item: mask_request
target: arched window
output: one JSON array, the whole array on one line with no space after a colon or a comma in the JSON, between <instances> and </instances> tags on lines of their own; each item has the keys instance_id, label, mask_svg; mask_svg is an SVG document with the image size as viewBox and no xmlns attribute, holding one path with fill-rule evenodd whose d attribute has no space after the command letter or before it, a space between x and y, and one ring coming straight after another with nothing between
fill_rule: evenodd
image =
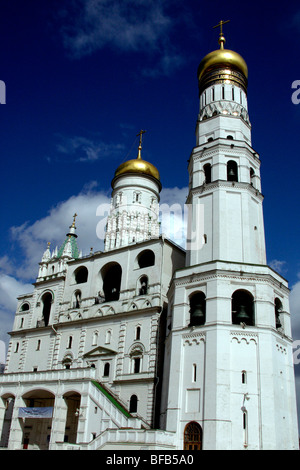
<instances>
[{"instance_id":1,"label":"arched window","mask_svg":"<svg viewBox=\"0 0 300 470\"><path fill-rule=\"evenodd\" d=\"M141 328L142 327L138 326L136 328L135 340L140 340Z\"/></svg>"},{"instance_id":2,"label":"arched window","mask_svg":"<svg viewBox=\"0 0 300 470\"><path fill-rule=\"evenodd\" d=\"M120 291L122 271L121 266L117 263L109 263L108 265L104 266L101 270L103 281L103 289L105 300L105 302L118 300L120 295Z\"/></svg>"},{"instance_id":3,"label":"arched window","mask_svg":"<svg viewBox=\"0 0 300 470\"><path fill-rule=\"evenodd\" d=\"M232 298L232 324L243 324L251 326L255 325L254 324L254 301L253 297L251 293L245 290L238 290L233 293Z\"/></svg>"},{"instance_id":4,"label":"arched window","mask_svg":"<svg viewBox=\"0 0 300 470\"><path fill-rule=\"evenodd\" d=\"M24 312L24 311L28 311L30 307L28 303L24 303L21 307L21 311Z\"/></svg>"},{"instance_id":5,"label":"arched window","mask_svg":"<svg viewBox=\"0 0 300 470\"><path fill-rule=\"evenodd\" d=\"M98 338L99 334L98 331L96 331L93 333L92 344L93 345L97 345L98 343Z\"/></svg>"},{"instance_id":6,"label":"arched window","mask_svg":"<svg viewBox=\"0 0 300 470\"><path fill-rule=\"evenodd\" d=\"M138 399L136 395L132 395L130 399L129 410L130 413L136 413L137 411L137 409Z\"/></svg>"},{"instance_id":7,"label":"arched window","mask_svg":"<svg viewBox=\"0 0 300 470\"><path fill-rule=\"evenodd\" d=\"M110 368L110 363L105 363L104 368L103 377L107 377L109 376Z\"/></svg>"},{"instance_id":8,"label":"arched window","mask_svg":"<svg viewBox=\"0 0 300 470\"><path fill-rule=\"evenodd\" d=\"M73 298L73 308L80 308L81 300L81 292L80 290L76 290L74 293Z\"/></svg>"},{"instance_id":9,"label":"arched window","mask_svg":"<svg viewBox=\"0 0 300 470\"><path fill-rule=\"evenodd\" d=\"M246 371L243 370L241 374L242 384L246 384L247 382L247 375Z\"/></svg>"},{"instance_id":10,"label":"arched window","mask_svg":"<svg viewBox=\"0 0 300 470\"><path fill-rule=\"evenodd\" d=\"M51 308L52 302L52 294L48 292L42 296L43 311L42 312L44 324L46 326L48 326L50 315Z\"/></svg>"},{"instance_id":11,"label":"arched window","mask_svg":"<svg viewBox=\"0 0 300 470\"><path fill-rule=\"evenodd\" d=\"M111 340L111 336L112 334L111 330L107 330L106 333L105 340L105 344L110 344Z\"/></svg>"},{"instance_id":12,"label":"arched window","mask_svg":"<svg viewBox=\"0 0 300 470\"><path fill-rule=\"evenodd\" d=\"M190 326L196 326L203 325L205 324L206 314L206 298L204 293L202 292L198 292L193 294L190 296Z\"/></svg>"},{"instance_id":13,"label":"arched window","mask_svg":"<svg viewBox=\"0 0 300 470\"><path fill-rule=\"evenodd\" d=\"M206 184L211 183L211 165L212 164L208 163L206 164L205 164L203 168L205 176L205 182Z\"/></svg>"},{"instance_id":14,"label":"arched window","mask_svg":"<svg viewBox=\"0 0 300 470\"><path fill-rule=\"evenodd\" d=\"M65 369L70 369L72 364L72 358L68 356L64 358L62 362L63 365Z\"/></svg>"},{"instance_id":15,"label":"arched window","mask_svg":"<svg viewBox=\"0 0 300 470\"><path fill-rule=\"evenodd\" d=\"M238 169L237 164L235 161L231 160L227 162L227 181L231 181L236 182L238 181Z\"/></svg>"},{"instance_id":16,"label":"arched window","mask_svg":"<svg viewBox=\"0 0 300 470\"><path fill-rule=\"evenodd\" d=\"M275 306L274 304L275 310L275 320L276 328L280 328L282 325L280 319L280 315L282 311L282 303L279 298L275 298Z\"/></svg>"},{"instance_id":17,"label":"arched window","mask_svg":"<svg viewBox=\"0 0 300 470\"><path fill-rule=\"evenodd\" d=\"M148 292L148 277L146 276L142 276L139 281L140 285L139 290L139 295L146 295Z\"/></svg>"},{"instance_id":18,"label":"arched window","mask_svg":"<svg viewBox=\"0 0 300 470\"><path fill-rule=\"evenodd\" d=\"M139 268L143 268L147 267L152 266L155 264L155 256L152 250L144 250L138 255L137 260L138 266Z\"/></svg>"},{"instance_id":19,"label":"arched window","mask_svg":"<svg viewBox=\"0 0 300 470\"><path fill-rule=\"evenodd\" d=\"M79 284L87 282L88 278L88 269L84 266L82 266L78 268L74 271L75 279L76 284Z\"/></svg>"},{"instance_id":20,"label":"arched window","mask_svg":"<svg viewBox=\"0 0 300 470\"><path fill-rule=\"evenodd\" d=\"M142 364L143 350L141 346L140 345L136 345L132 350L130 353L131 365L131 373L135 373L134 374L141 372L142 368Z\"/></svg>"},{"instance_id":21,"label":"arched window","mask_svg":"<svg viewBox=\"0 0 300 470\"><path fill-rule=\"evenodd\" d=\"M184 430L184 450L201 450L202 448L202 429L200 425L196 422L195 423L194 421L187 424Z\"/></svg>"}]
</instances>

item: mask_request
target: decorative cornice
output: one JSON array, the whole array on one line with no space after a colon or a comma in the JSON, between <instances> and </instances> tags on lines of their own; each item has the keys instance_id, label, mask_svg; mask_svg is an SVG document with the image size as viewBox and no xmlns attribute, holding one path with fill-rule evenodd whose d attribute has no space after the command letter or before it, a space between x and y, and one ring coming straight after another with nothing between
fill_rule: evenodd
<instances>
[{"instance_id":1,"label":"decorative cornice","mask_svg":"<svg viewBox=\"0 0 300 470\"><path fill-rule=\"evenodd\" d=\"M215 101L208 104L203 108L201 110L199 114L199 120L202 121L220 116L225 117L231 117L241 119L251 128L250 120L249 119L249 115L245 107L242 105L233 101L225 100L220 101Z\"/></svg>"},{"instance_id":2,"label":"decorative cornice","mask_svg":"<svg viewBox=\"0 0 300 470\"><path fill-rule=\"evenodd\" d=\"M214 268L209 270L202 273L191 273L179 279L173 278L174 287L195 284L201 282L219 278L226 279L235 280L242 284L246 282L257 283L269 283L275 288L283 290L287 294L289 294L289 288L284 285L280 282L275 279L271 274L259 273L249 273L245 271L237 270L236 272L226 269L218 268ZM190 269L193 267L185 268L186 269ZM265 267L269 269L266 265ZM246 264L245 267L246 270Z\"/></svg>"},{"instance_id":3,"label":"decorative cornice","mask_svg":"<svg viewBox=\"0 0 300 470\"><path fill-rule=\"evenodd\" d=\"M241 190L241 189L249 191L252 195L257 197L261 201L263 201L264 197L262 193L249 183L243 182L233 182L222 180L217 180L207 184L205 183L202 185L195 188L191 188L188 197L188 201L191 195L196 196L215 189L224 188L228 189Z\"/></svg>"}]
</instances>

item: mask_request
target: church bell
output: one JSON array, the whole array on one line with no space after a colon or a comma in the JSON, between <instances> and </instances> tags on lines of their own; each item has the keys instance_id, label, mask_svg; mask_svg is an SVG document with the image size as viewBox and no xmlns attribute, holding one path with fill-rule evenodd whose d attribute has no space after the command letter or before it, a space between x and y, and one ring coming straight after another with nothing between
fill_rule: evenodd
<instances>
[{"instance_id":1,"label":"church bell","mask_svg":"<svg viewBox=\"0 0 300 470\"><path fill-rule=\"evenodd\" d=\"M235 177L235 173L232 167L229 171L229 176L231 177Z\"/></svg>"},{"instance_id":2,"label":"church bell","mask_svg":"<svg viewBox=\"0 0 300 470\"><path fill-rule=\"evenodd\" d=\"M202 303L197 303L192 307L190 311L191 315L191 324L194 325L203 325L205 322L205 317L203 309Z\"/></svg>"},{"instance_id":3,"label":"church bell","mask_svg":"<svg viewBox=\"0 0 300 470\"><path fill-rule=\"evenodd\" d=\"M236 314L236 319L239 323L240 322L248 323L250 319L249 315L246 310L246 307L244 305L240 305L238 309L237 316Z\"/></svg>"}]
</instances>

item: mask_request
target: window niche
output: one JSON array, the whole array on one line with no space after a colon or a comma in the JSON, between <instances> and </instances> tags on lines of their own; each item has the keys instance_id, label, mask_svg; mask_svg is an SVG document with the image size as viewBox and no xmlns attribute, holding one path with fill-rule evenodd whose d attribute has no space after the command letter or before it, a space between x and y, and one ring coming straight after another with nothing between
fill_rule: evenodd
<instances>
[{"instance_id":1,"label":"window niche","mask_svg":"<svg viewBox=\"0 0 300 470\"><path fill-rule=\"evenodd\" d=\"M236 162L232 160L229 160L227 163L227 181L236 182L238 182L238 167Z\"/></svg>"},{"instance_id":2,"label":"window niche","mask_svg":"<svg viewBox=\"0 0 300 470\"><path fill-rule=\"evenodd\" d=\"M109 377L110 371L110 364L111 363L107 362L104 364L103 377Z\"/></svg>"},{"instance_id":3,"label":"window niche","mask_svg":"<svg viewBox=\"0 0 300 470\"><path fill-rule=\"evenodd\" d=\"M153 266L155 263L155 255L153 251L151 250L143 250L137 257L137 267L139 268L143 268Z\"/></svg>"},{"instance_id":4,"label":"window niche","mask_svg":"<svg viewBox=\"0 0 300 470\"><path fill-rule=\"evenodd\" d=\"M190 326L200 326L205 324L206 318L206 298L204 293L202 292L198 292L191 295L189 300L190 306L190 311L189 309L190 315Z\"/></svg>"},{"instance_id":5,"label":"window niche","mask_svg":"<svg viewBox=\"0 0 300 470\"><path fill-rule=\"evenodd\" d=\"M77 268L74 273L75 279L75 283L77 284L86 283L88 279L88 269L84 266L80 266L82 267Z\"/></svg>"},{"instance_id":6,"label":"window niche","mask_svg":"<svg viewBox=\"0 0 300 470\"><path fill-rule=\"evenodd\" d=\"M275 298L274 306L275 310L275 321L276 327L277 329L282 327L282 325L281 321L280 316L283 310L282 303L279 298Z\"/></svg>"},{"instance_id":7,"label":"window niche","mask_svg":"<svg viewBox=\"0 0 300 470\"><path fill-rule=\"evenodd\" d=\"M254 326L254 299L251 293L245 290L240 289L234 292L232 296L232 323L238 325L242 324L250 326Z\"/></svg>"},{"instance_id":8,"label":"window niche","mask_svg":"<svg viewBox=\"0 0 300 470\"><path fill-rule=\"evenodd\" d=\"M148 293L148 278L147 276L143 276L139 279L139 283L138 294L141 295L147 295Z\"/></svg>"},{"instance_id":9,"label":"window niche","mask_svg":"<svg viewBox=\"0 0 300 470\"><path fill-rule=\"evenodd\" d=\"M131 373L136 374L141 372L143 370L142 369L143 349L141 345L135 345L130 353L131 369Z\"/></svg>"},{"instance_id":10,"label":"window niche","mask_svg":"<svg viewBox=\"0 0 300 470\"><path fill-rule=\"evenodd\" d=\"M211 183L211 165L212 164L208 163L203 166L205 180L205 184L207 184Z\"/></svg>"},{"instance_id":11,"label":"window niche","mask_svg":"<svg viewBox=\"0 0 300 470\"><path fill-rule=\"evenodd\" d=\"M105 300L106 302L111 301L119 300L120 294L121 280L122 274L122 270L121 266L117 263L110 263L104 266L101 270L103 281L103 289Z\"/></svg>"},{"instance_id":12,"label":"window niche","mask_svg":"<svg viewBox=\"0 0 300 470\"><path fill-rule=\"evenodd\" d=\"M132 413L136 413L137 411L138 399L136 395L132 395L130 398L129 408L129 412Z\"/></svg>"},{"instance_id":13,"label":"window niche","mask_svg":"<svg viewBox=\"0 0 300 470\"><path fill-rule=\"evenodd\" d=\"M50 315L52 302L53 300L52 294L50 292L46 292L42 297L42 303L43 307L42 314L44 325L44 326L48 326L49 322Z\"/></svg>"}]
</instances>

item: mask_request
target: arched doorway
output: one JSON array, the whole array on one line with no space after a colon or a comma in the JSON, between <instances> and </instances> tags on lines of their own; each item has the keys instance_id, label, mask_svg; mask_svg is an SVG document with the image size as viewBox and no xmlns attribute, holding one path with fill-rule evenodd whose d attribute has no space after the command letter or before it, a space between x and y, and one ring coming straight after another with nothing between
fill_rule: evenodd
<instances>
[{"instance_id":1,"label":"arched doorway","mask_svg":"<svg viewBox=\"0 0 300 470\"><path fill-rule=\"evenodd\" d=\"M196 422L192 422L188 423L185 427L184 432L184 450L201 450L202 448L202 429L200 425Z\"/></svg>"},{"instance_id":2,"label":"arched doorway","mask_svg":"<svg viewBox=\"0 0 300 470\"><path fill-rule=\"evenodd\" d=\"M50 391L39 389L37 390L33 390L23 395L24 407L20 407L18 416L23 433L23 438L22 445L23 449L31 449L48 450L50 441L52 422L53 410L55 397Z\"/></svg>"}]
</instances>

